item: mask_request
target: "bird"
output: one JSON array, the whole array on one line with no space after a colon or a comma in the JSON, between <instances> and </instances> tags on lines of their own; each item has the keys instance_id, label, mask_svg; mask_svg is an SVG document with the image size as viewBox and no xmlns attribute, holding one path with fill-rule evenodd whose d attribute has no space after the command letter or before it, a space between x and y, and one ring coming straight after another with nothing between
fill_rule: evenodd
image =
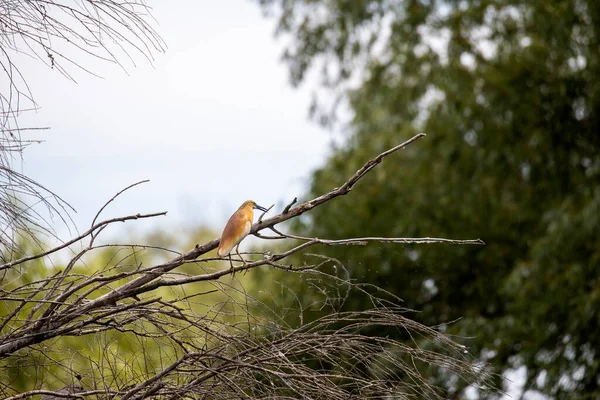
<instances>
[{"instance_id":1,"label":"bird","mask_svg":"<svg viewBox=\"0 0 600 400\"><path fill-rule=\"evenodd\" d=\"M234 269L231 257L231 252L235 246L237 255L242 259L244 267L247 263L239 253L239 243L249 234L253 221L254 213L253 209L257 209L265 212L269 211L252 200L246 200L229 219L223 230L220 240L219 246L216 254L220 257L228 255L232 271Z\"/></svg>"}]
</instances>

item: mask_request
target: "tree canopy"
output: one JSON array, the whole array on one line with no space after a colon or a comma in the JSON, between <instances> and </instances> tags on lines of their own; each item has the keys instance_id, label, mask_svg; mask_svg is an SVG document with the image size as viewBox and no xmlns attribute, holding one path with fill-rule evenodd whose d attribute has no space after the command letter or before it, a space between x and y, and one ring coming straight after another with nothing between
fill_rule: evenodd
<instances>
[{"instance_id":1,"label":"tree canopy","mask_svg":"<svg viewBox=\"0 0 600 400\"><path fill-rule=\"evenodd\" d=\"M514 0L472 0L452 1L420 0L317 0L313 1L259 0L266 13L277 18L277 33L289 39L282 59L289 67L292 84L302 84L312 67L322 74L321 86L345 100L352 115L347 125L348 138L313 175L308 197L340 184L371 155L421 130L429 136L393 161L385 162L369 179L359 183L369 196L349 196L315 211L297 230L309 236L340 238L372 235L483 238L486 247L391 247L383 244L366 248L327 248L326 253L342 262L352 277L373 283L403 298L405 307L421 311L416 318L427 324L444 324L441 329L470 338L470 351L493 364L500 373L526 367L525 395L536 391L557 399L597 397L600 393L600 277L600 134L600 3L589 0L520 1ZM336 112L317 104L320 120L332 121ZM348 301L355 305L368 300L357 296Z\"/></svg>"}]
</instances>

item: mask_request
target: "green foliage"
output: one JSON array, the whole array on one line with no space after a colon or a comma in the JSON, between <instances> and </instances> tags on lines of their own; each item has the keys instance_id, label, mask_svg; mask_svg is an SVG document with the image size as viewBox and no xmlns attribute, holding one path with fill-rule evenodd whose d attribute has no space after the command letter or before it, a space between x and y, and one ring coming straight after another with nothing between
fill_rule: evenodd
<instances>
[{"instance_id":1,"label":"green foliage","mask_svg":"<svg viewBox=\"0 0 600 400\"><path fill-rule=\"evenodd\" d=\"M326 248L326 254L341 261L355 279L373 283L403 298L406 307L422 311L417 317L428 325L462 319L444 329L471 338L471 351L495 365L500 372L524 365L528 369L525 390L536 390L557 398L599 395L600 262L600 190L600 3L589 0L520 1L514 0L416 1L260 1L265 8L278 6L278 32L293 37L284 58L297 85L312 65L322 63L326 82L338 88L354 75L362 78L361 84L346 92L353 115L348 142L334 151L327 163L314 174L308 198L340 185L366 160L422 129L429 136L386 161L354 189L355 193L315 210L298 231L306 235L332 239L367 236L437 236L462 239L480 237L486 241L486 247L372 245L366 248ZM359 295L345 303L348 308L366 303Z\"/></svg>"}]
</instances>

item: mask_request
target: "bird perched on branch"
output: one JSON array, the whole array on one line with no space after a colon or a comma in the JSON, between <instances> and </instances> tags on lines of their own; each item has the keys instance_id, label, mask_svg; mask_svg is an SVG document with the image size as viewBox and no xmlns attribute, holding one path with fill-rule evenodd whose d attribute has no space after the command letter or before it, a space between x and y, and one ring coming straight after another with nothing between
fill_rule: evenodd
<instances>
[{"instance_id":1,"label":"bird perched on branch","mask_svg":"<svg viewBox=\"0 0 600 400\"><path fill-rule=\"evenodd\" d=\"M254 213L253 209L258 209L265 212L269 210L258 205L252 200L249 200L244 202L230 218L227 223L222 233L217 253L220 258L228 255L231 267L233 270L233 266L231 258L231 251L235 246L237 255L242 259L244 266L246 262L239 252L239 243L249 234L253 221Z\"/></svg>"}]
</instances>

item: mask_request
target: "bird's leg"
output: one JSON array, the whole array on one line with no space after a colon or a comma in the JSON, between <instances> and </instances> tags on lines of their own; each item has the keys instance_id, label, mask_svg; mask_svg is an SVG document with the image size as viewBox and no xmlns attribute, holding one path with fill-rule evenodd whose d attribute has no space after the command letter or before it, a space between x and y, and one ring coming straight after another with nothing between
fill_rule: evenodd
<instances>
[{"instance_id":1,"label":"bird's leg","mask_svg":"<svg viewBox=\"0 0 600 400\"><path fill-rule=\"evenodd\" d=\"M246 262L243 258L239 252L239 243L236 247L236 252L237 254L241 259L243 263L243 266L246 266L247 263Z\"/></svg>"},{"instance_id":2,"label":"bird's leg","mask_svg":"<svg viewBox=\"0 0 600 400\"><path fill-rule=\"evenodd\" d=\"M235 273L234 268L232 261L232 259L231 254L228 255L230 264L230 270L234 272L232 273Z\"/></svg>"}]
</instances>

